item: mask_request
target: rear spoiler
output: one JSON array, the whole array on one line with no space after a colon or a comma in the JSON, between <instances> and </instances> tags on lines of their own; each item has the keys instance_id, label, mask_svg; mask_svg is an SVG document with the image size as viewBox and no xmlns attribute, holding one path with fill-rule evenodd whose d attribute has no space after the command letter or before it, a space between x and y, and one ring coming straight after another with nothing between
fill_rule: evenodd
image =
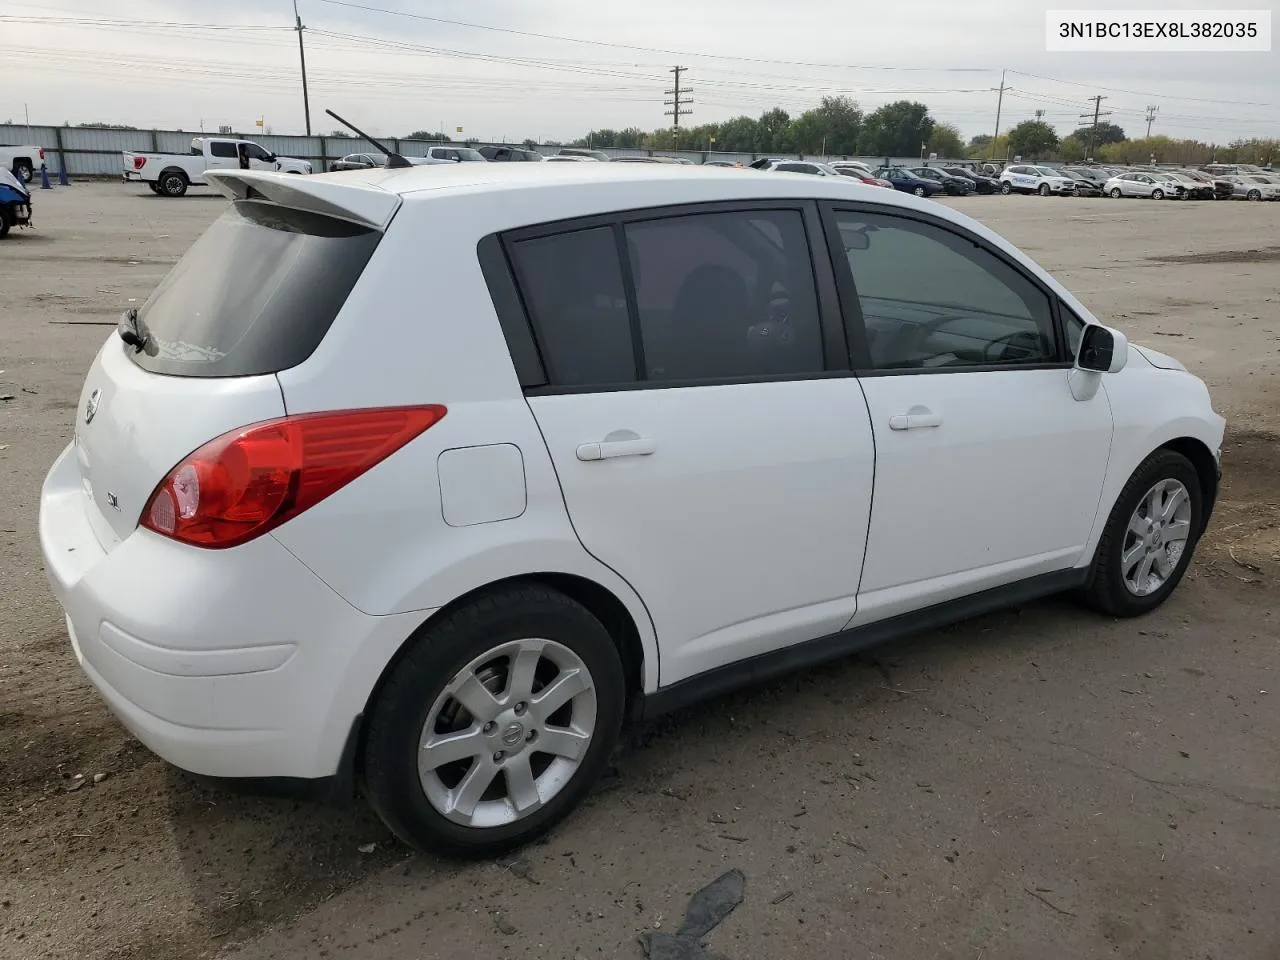
<instances>
[{"instance_id":1,"label":"rear spoiler","mask_svg":"<svg viewBox=\"0 0 1280 960\"><path fill-rule=\"evenodd\" d=\"M386 229L402 202L399 195L365 184L336 182L304 175L232 169L206 171L204 176L213 188L233 200L255 199L268 201L284 206L351 221L381 231Z\"/></svg>"}]
</instances>

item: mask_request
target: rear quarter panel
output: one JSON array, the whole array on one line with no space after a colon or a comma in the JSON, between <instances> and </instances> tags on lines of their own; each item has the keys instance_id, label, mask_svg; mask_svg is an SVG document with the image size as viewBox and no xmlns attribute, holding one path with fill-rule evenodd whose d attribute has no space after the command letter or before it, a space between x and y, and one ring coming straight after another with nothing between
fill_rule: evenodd
<instances>
[{"instance_id":1,"label":"rear quarter panel","mask_svg":"<svg viewBox=\"0 0 1280 960\"><path fill-rule=\"evenodd\" d=\"M458 195L427 202L406 200L324 341L304 364L278 374L289 413L401 404L440 403L449 408L443 420L369 472L273 533L278 539L352 605L369 614L384 615L438 608L477 588L507 578L538 573L564 573L586 578L610 590L630 611L645 650L645 690L657 689L657 651L649 615L631 586L584 550L569 520L558 480L544 441L521 390L475 251L479 240L512 214L501 211L510 197ZM519 517L461 526L446 522L441 490L439 458L444 451L489 444L512 444L520 448L527 504Z\"/></svg>"}]
</instances>

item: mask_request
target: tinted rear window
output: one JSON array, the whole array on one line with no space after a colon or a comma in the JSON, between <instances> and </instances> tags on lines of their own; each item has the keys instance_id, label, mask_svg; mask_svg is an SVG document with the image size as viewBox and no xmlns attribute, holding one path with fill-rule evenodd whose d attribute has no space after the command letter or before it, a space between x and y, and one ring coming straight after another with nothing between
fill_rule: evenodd
<instances>
[{"instance_id":1,"label":"tinted rear window","mask_svg":"<svg viewBox=\"0 0 1280 960\"><path fill-rule=\"evenodd\" d=\"M155 373L195 377L236 377L278 372L303 362L321 342L379 242L381 233L342 220L256 201L237 201L192 246L139 311L139 321L152 340L144 352L128 352L141 367Z\"/></svg>"}]
</instances>

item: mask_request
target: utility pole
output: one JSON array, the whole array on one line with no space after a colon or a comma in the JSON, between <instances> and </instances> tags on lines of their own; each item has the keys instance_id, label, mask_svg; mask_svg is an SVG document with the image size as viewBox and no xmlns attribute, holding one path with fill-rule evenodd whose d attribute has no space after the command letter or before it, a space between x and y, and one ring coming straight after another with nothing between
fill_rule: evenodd
<instances>
[{"instance_id":1,"label":"utility pole","mask_svg":"<svg viewBox=\"0 0 1280 960\"><path fill-rule=\"evenodd\" d=\"M681 90L681 76L689 68L677 65L669 71L674 75L674 88L665 91L666 95L673 96L672 100L664 101L664 104L672 109L664 111L664 115L673 116L673 140L678 150L678 141L680 116L692 114L692 109L683 109L693 102L688 90Z\"/></svg>"},{"instance_id":2,"label":"utility pole","mask_svg":"<svg viewBox=\"0 0 1280 960\"><path fill-rule=\"evenodd\" d=\"M1146 109L1147 113L1146 119L1147 125L1147 137L1150 138L1152 125L1159 108L1157 105L1148 105Z\"/></svg>"},{"instance_id":3,"label":"utility pole","mask_svg":"<svg viewBox=\"0 0 1280 960\"><path fill-rule=\"evenodd\" d=\"M1035 115L1036 122L1042 121L1043 116L1047 112L1043 109L1038 109L1034 111Z\"/></svg>"},{"instance_id":4,"label":"utility pole","mask_svg":"<svg viewBox=\"0 0 1280 960\"><path fill-rule=\"evenodd\" d=\"M295 13L295 28L298 35L300 58L306 132L307 137L311 135L311 126L309 108L309 101L305 61L305 53L303 39L303 25L298 11L297 0L292 0Z\"/></svg>"},{"instance_id":5,"label":"utility pole","mask_svg":"<svg viewBox=\"0 0 1280 960\"><path fill-rule=\"evenodd\" d=\"M999 93L995 126L995 130L992 140L989 153L989 160L994 160L994 156L998 139L1003 96L1006 88L1005 83L1006 70L1002 70L1001 84L998 89Z\"/></svg>"},{"instance_id":6,"label":"utility pole","mask_svg":"<svg viewBox=\"0 0 1280 960\"><path fill-rule=\"evenodd\" d=\"M1110 111L1104 113L1100 111L1101 101L1108 98L1099 95L1091 98L1095 104L1095 108L1092 117L1092 123L1087 154L1087 159L1092 159L1096 140L1097 129L1100 117L1107 116L1111 116ZM1090 114L1079 115L1079 119L1084 120L1090 120Z\"/></svg>"}]
</instances>

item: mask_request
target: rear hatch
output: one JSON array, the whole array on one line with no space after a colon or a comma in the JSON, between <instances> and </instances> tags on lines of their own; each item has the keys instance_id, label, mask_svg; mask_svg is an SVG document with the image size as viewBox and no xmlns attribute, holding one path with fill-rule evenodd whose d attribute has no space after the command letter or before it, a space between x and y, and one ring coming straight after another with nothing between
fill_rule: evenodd
<instances>
[{"instance_id":1,"label":"rear hatch","mask_svg":"<svg viewBox=\"0 0 1280 960\"><path fill-rule=\"evenodd\" d=\"M247 175L226 190L242 196L200 237L137 312L127 312L90 367L76 414L75 449L90 518L102 546L109 549L137 528L140 515L154 489L181 460L205 442L236 428L286 414L276 373L303 362L321 342L382 237L381 230L368 223L273 202L247 184ZM333 203L316 202L312 206L333 208Z\"/></svg>"}]
</instances>

